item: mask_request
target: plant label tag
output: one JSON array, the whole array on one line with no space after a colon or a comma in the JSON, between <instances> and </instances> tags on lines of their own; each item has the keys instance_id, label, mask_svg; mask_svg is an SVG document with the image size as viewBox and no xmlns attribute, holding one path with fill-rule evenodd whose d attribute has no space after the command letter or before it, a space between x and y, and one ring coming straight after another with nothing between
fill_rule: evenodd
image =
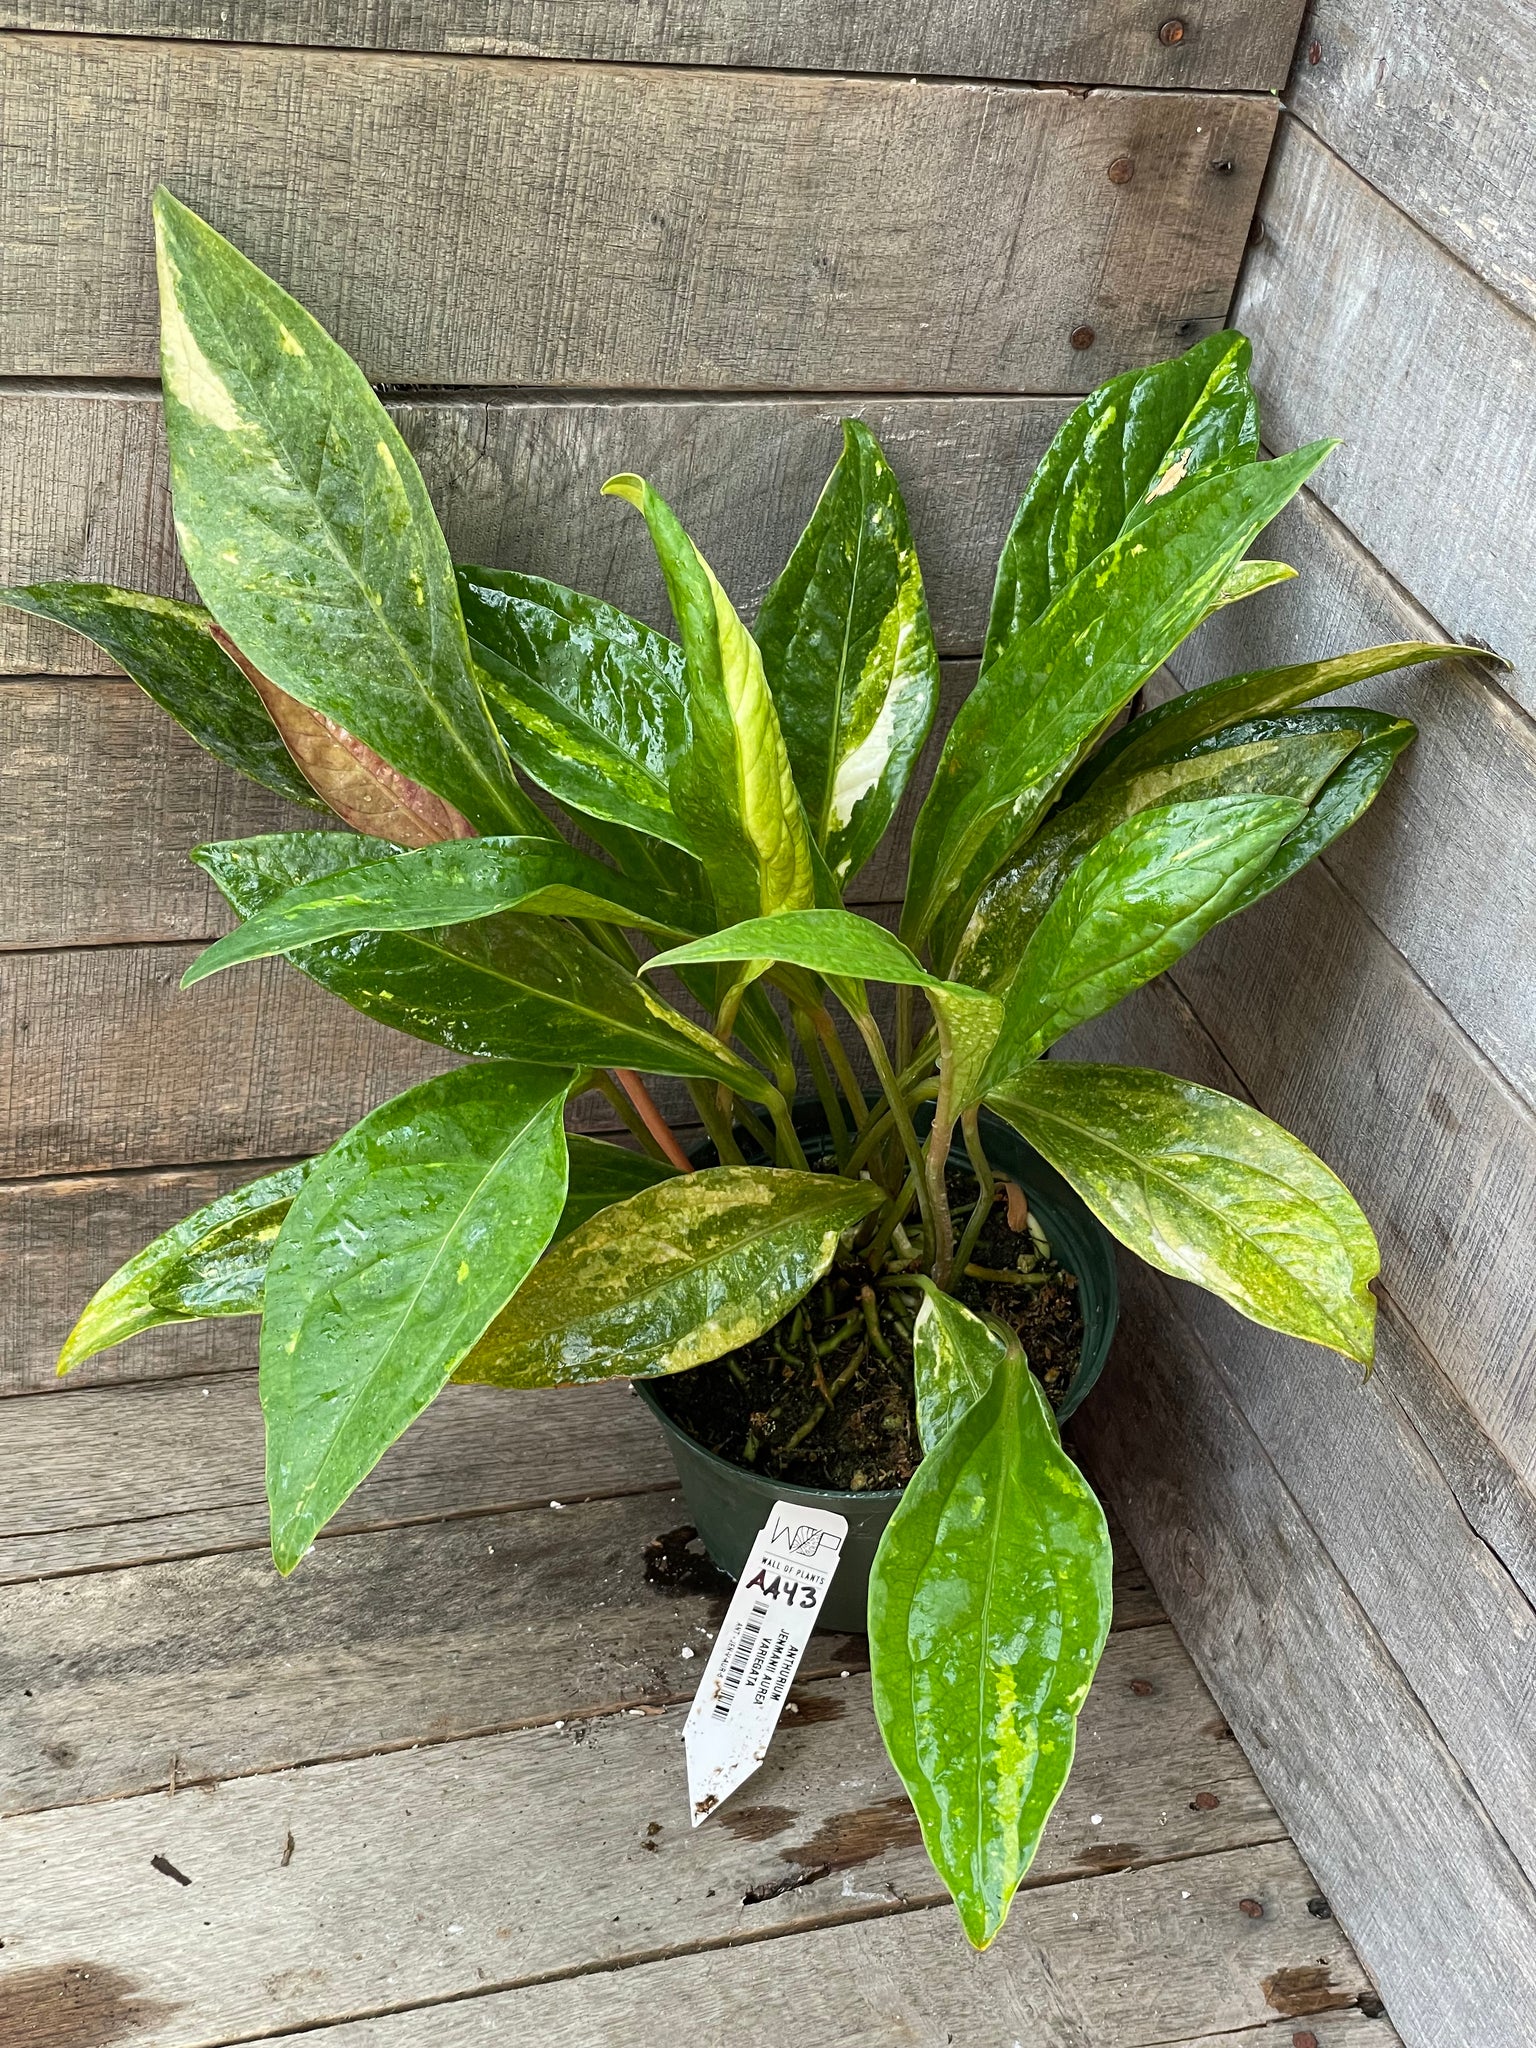
<instances>
[{"instance_id":1,"label":"plant label tag","mask_svg":"<svg viewBox=\"0 0 1536 2048\"><path fill-rule=\"evenodd\" d=\"M760 1766L765 1756L795 1674L840 1558L849 1527L845 1518L829 1511L777 1501L749 1556L690 1709L684 1730L692 1824L696 1827Z\"/></svg>"}]
</instances>

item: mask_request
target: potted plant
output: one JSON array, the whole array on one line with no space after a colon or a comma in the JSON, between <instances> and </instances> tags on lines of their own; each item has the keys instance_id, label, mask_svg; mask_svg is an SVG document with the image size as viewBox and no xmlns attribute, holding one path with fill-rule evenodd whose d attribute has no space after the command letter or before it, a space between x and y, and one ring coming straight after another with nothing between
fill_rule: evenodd
<instances>
[{"instance_id":1,"label":"potted plant","mask_svg":"<svg viewBox=\"0 0 1536 2048\"><path fill-rule=\"evenodd\" d=\"M275 954L367 1014L468 1059L374 1111L326 1153L228 1194L152 1243L98 1292L64 1347L59 1370L156 1323L257 1312L274 1562L289 1573L379 1456L452 1377L518 1388L632 1376L690 1396L661 1402L709 1474L782 1491L798 1452L884 1526L867 1591L874 1701L885 1739L972 1942L993 1939L1070 1767L1074 1726L1109 1624L1109 1547L1100 1506L1066 1453L1025 1345L1045 1348L1076 1399L1107 1343L1114 1287L1097 1231L1272 1326L1370 1363L1377 1246L1350 1194L1306 1148L1243 1103L1153 1071L1044 1059L1057 1039L1166 968L1212 926L1280 884L1361 814L1414 729L1361 708L1301 709L1327 691L1448 650L1410 643L1225 680L1119 722L1149 677L1206 615L1292 572L1244 553L1330 448L1261 461L1246 342L1231 332L1105 386L1072 412L1028 487L1004 547L978 680L952 723L915 826L900 934L843 907L843 893L885 835L936 713L939 667L900 489L871 433L856 420L803 536L749 631L668 505L638 476L604 485L646 519L678 622L676 643L601 601L523 574L453 567L415 463L360 371L301 307L165 191L156 200L165 407L178 539L205 608L95 585L37 584L5 599L88 634L219 759L328 816L321 827L196 850L243 923L201 955L186 980ZM641 1075L684 1082L716 1164L686 1156ZM566 1134L569 1103L599 1089L641 1149ZM816 1093L814 1118L794 1108L802 1073Z\"/></svg>"}]
</instances>

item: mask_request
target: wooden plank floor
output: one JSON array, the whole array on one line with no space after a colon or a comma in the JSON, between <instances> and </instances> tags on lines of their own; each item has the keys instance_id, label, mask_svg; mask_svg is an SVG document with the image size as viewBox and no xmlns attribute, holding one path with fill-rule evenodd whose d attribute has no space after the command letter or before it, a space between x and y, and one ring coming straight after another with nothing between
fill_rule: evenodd
<instances>
[{"instance_id":1,"label":"wooden plank floor","mask_svg":"<svg viewBox=\"0 0 1536 2048\"><path fill-rule=\"evenodd\" d=\"M817 1636L766 1766L714 1824L688 1829L679 1731L722 1605L717 1592L649 1579L646 1544L687 1519L653 1424L623 1387L518 1397L451 1388L285 1586L264 1555L254 1375L218 1375L0 1400L0 2041L8 2048L198 2048L299 2035L323 2048L457 2048L492 2043L604 2048L669 2034L679 2043L796 2048L1399 2048L1362 1969L1164 1616L1134 1554L1118 1547L1115 1630L1083 1719L1078 1765L1002 1938L983 1959L967 1953L874 1729L863 1638Z\"/></svg>"}]
</instances>

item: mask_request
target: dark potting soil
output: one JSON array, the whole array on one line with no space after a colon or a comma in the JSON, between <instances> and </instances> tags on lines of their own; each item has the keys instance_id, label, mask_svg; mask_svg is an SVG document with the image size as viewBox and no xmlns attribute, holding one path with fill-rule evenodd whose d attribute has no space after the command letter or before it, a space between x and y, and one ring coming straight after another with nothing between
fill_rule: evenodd
<instances>
[{"instance_id":1,"label":"dark potting soil","mask_svg":"<svg viewBox=\"0 0 1536 2048\"><path fill-rule=\"evenodd\" d=\"M922 1297L916 1286L886 1275L875 1286L862 1263L840 1261L799 1308L755 1341L721 1360L652 1383L668 1416L704 1447L737 1464L795 1485L858 1491L900 1488L921 1461L912 1382L911 1324ZM1011 1325L1054 1407L1061 1403L1080 1359L1083 1329L1076 1277L1041 1249L1028 1230L1011 1230L1002 1189L967 1266L999 1279L966 1274L954 1291L961 1303ZM975 1199L975 1183L952 1173L948 1192L961 1226Z\"/></svg>"}]
</instances>

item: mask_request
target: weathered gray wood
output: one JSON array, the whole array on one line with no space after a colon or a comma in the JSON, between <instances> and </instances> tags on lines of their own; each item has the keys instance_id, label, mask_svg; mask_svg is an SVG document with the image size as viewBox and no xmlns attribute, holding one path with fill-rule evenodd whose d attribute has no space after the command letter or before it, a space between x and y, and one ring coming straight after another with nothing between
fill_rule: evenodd
<instances>
[{"instance_id":1,"label":"weathered gray wood","mask_svg":"<svg viewBox=\"0 0 1536 2048\"><path fill-rule=\"evenodd\" d=\"M6 1955L40 1970L76 1959L128 1977L141 1999L157 2001L156 2048L178 2048L489 1989L557 1971L579 1971L941 1899L869 1709L865 1674L813 1688L838 1713L788 1718L736 1815L693 1831L687 1824L677 1708L529 1730L222 1783L215 1792L131 1798L9 1819L0 1830L9 1918ZM1363 1986L1336 1927L1307 1921L1301 1870L1234 1743L1196 1733L1171 1770L1146 1738L1158 1696L1140 1701L1124 1686L1089 1696L1076 1768L1048 1829L1031 1883L1131 1860L1160 1863L1139 1914L1122 1906L1139 1962L1170 1943L1167 1919L1220 1942L1222 1999L1206 1981L1171 2033L1216 2020L1248 2025L1266 2016L1262 1978L1320 1955L1341 2003ZM980 1965L968 1960L948 1908L935 1924L954 1959L1006 2000L1014 1969L1035 1963L1026 1912ZM1098 1945L1099 1992L1073 1987L1107 2022L1121 1990ZM186 1893L149 1864L158 1854L193 1880ZM1197 1689L1183 1714L1214 1726L1208 1699ZM1243 1928L1242 1895L1273 1908ZM1193 1796L1215 1783L1220 1806L1197 1810ZM910 1953L920 1928L902 1924L896 1946ZM772 1897L743 1901L799 1877Z\"/></svg>"},{"instance_id":2,"label":"weathered gray wood","mask_svg":"<svg viewBox=\"0 0 1536 2048\"><path fill-rule=\"evenodd\" d=\"M690 1699L726 1603L715 1593L662 1588L646 1582L645 1545L688 1522L684 1502L653 1492L629 1498L501 1514L332 1539L284 1583L263 1553L250 1552L10 1586L0 1593L0 1664L14 1709L0 1729L0 1811L17 1812L254 1774L307 1763ZM1186 1781L1202 1783L1214 1756L1199 1680L1160 1612L1134 1553L1124 1544L1115 1569L1116 1641L1097 1679L1109 1712L1159 1761L1169 1797ZM818 1635L807 1651L801 1681L867 1662L862 1636ZM1214 1766L1222 1782L1246 1776L1247 1766L1229 1741Z\"/></svg>"},{"instance_id":3,"label":"weathered gray wood","mask_svg":"<svg viewBox=\"0 0 1536 2048\"><path fill-rule=\"evenodd\" d=\"M230 7L204 0L13 0L0 11L0 28L491 55L978 77L1160 87L1263 89L1283 85L1300 19L1296 3L1258 11L1237 0L1205 0L1187 10L1184 38L1170 45L1157 36L1158 20L1132 0L1112 0L1087 12L1069 0L1006 0L999 6L971 0L937 11L907 0L896 6L853 0L828 8L807 0L776 0L766 7L743 0L638 0L474 0L469 6L426 0L381 9L365 0L269 0Z\"/></svg>"},{"instance_id":4,"label":"weathered gray wood","mask_svg":"<svg viewBox=\"0 0 1536 2048\"><path fill-rule=\"evenodd\" d=\"M1058 398L866 398L825 399L388 399L389 410L421 463L453 553L462 562L523 569L599 594L669 630L669 608L643 524L598 491L606 476L628 469L648 475L689 524L744 616L751 618L791 549L840 450L839 419L849 413L867 420L898 470L919 548L936 634L945 653L972 654L981 645L997 555L1029 476L1072 401ZM159 391L144 387L29 386L0 387L0 584L77 577L190 598L173 538ZM0 609L0 673L108 673L112 666L87 640L41 621Z\"/></svg>"},{"instance_id":5,"label":"weathered gray wood","mask_svg":"<svg viewBox=\"0 0 1536 2048\"><path fill-rule=\"evenodd\" d=\"M249 1367L255 1363L257 1323L249 1318L223 1318L162 1328L85 1362L63 1381L53 1370L62 1341L94 1289L146 1243L217 1196L255 1177L259 1169L246 1161L223 1166L85 1176L61 1181L25 1180L0 1184L0 1395L53 1388L71 1391L104 1381L214 1373Z\"/></svg>"},{"instance_id":6,"label":"weathered gray wood","mask_svg":"<svg viewBox=\"0 0 1536 2048\"><path fill-rule=\"evenodd\" d=\"M1536 1983L1536 1895L1405 1677L1381 1641L1157 1276L1125 1260L1120 1368L1082 1415L1077 1434L1095 1476L1119 1507L1166 1604L1318 1879L1380 1987L1393 2021L1413 2048L1530 2048Z\"/></svg>"},{"instance_id":7,"label":"weathered gray wood","mask_svg":"<svg viewBox=\"0 0 1536 2048\"><path fill-rule=\"evenodd\" d=\"M101 678L0 683L0 757L5 763L5 801L0 827L0 948L94 945L162 939L201 939L229 929L235 920L210 880L187 860L188 850L202 842L266 832L311 829L327 821L318 813L290 804L214 760L133 683Z\"/></svg>"},{"instance_id":8,"label":"weathered gray wood","mask_svg":"<svg viewBox=\"0 0 1536 2048\"><path fill-rule=\"evenodd\" d=\"M1315 478L1319 497L1455 639L1480 638L1520 665L1504 686L1530 709L1536 709L1536 641L1529 596L1536 574L1536 536L1522 510L1536 500L1536 330L1294 121L1280 138L1262 206L1265 240L1250 254L1234 317L1255 338L1255 367L1270 445L1289 448L1323 434L1340 434L1345 442Z\"/></svg>"},{"instance_id":9,"label":"weathered gray wood","mask_svg":"<svg viewBox=\"0 0 1536 2048\"><path fill-rule=\"evenodd\" d=\"M777 73L701 72L15 36L2 47L12 169L0 197L0 246L7 247L0 374L151 376L157 363L148 197L162 180L297 294L379 381L694 389L1064 391L1161 353L1225 315L1276 116L1273 100L929 84ZM1126 155L1138 166L1129 183L1111 182L1107 168ZM1085 356L1069 340L1086 324L1097 338Z\"/></svg>"},{"instance_id":10,"label":"weathered gray wood","mask_svg":"<svg viewBox=\"0 0 1536 2048\"><path fill-rule=\"evenodd\" d=\"M1400 1668L1528 1877L1536 1883L1536 1810L1531 1759L1536 1750L1536 1501L1502 1462L1429 1354L1418 1344L1391 1298L1388 1274L1378 1326L1378 1363L1369 1381L1334 1355L1258 1328L1198 1289L1173 1285L1179 1310L1387 1651ZM1144 1062L1153 1055L1193 1081L1245 1093L1188 1007L1166 983L1079 1036L1078 1055Z\"/></svg>"},{"instance_id":11,"label":"weathered gray wood","mask_svg":"<svg viewBox=\"0 0 1536 2048\"><path fill-rule=\"evenodd\" d=\"M3 1418L7 1470L28 1475L0 1501L0 1580L9 1581L265 1546L267 1535L261 1420L254 1372L209 1379L86 1390L63 1399L19 1398L5 1404ZM388 1453L321 1541L355 1530L604 1495L665 1490L675 1477L660 1430L624 1384L520 1394L451 1385Z\"/></svg>"},{"instance_id":12,"label":"weathered gray wood","mask_svg":"<svg viewBox=\"0 0 1536 2048\"><path fill-rule=\"evenodd\" d=\"M11 954L0 958L0 1007L8 1049L1 1085L0 1173L46 1175L92 1168L306 1155L329 1144L374 1104L454 1063L450 1055L368 1021L280 962L266 963L224 991L217 980L182 993L178 980L198 949L190 945Z\"/></svg>"},{"instance_id":13,"label":"weathered gray wood","mask_svg":"<svg viewBox=\"0 0 1536 2048\"><path fill-rule=\"evenodd\" d=\"M1374 679L1332 700L1378 707L1413 719L1421 733L1370 810L1324 857L1330 871L1527 1102L1536 1104L1536 1024L1524 962L1536 956L1536 727L1499 687L1499 670L1443 665ZM1183 687L1194 687L1230 674L1393 640L1438 637L1434 622L1393 583L1331 514L1306 495L1267 531L1262 547L1298 568L1298 578L1213 617L1177 654L1172 664Z\"/></svg>"},{"instance_id":14,"label":"weathered gray wood","mask_svg":"<svg viewBox=\"0 0 1536 2048\"><path fill-rule=\"evenodd\" d=\"M1286 97L1299 116L1371 183L1526 313L1536 315L1536 155L1532 151L1530 81L1536 74L1536 9L1526 0L1314 0Z\"/></svg>"},{"instance_id":15,"label":"weathered gray wood","mask_svg":"<svg viewBox=\"0 0 1536 2048\"><path fill-rule=\"evenodd\" d=\"M968 1958L956 1942L947 1909L866 1919L748 1948L683 1957L506 1992L483 1991L459 2004L422 2007L331 2029L319 2037L330 2048L483 2048L483 2044L538 2041L542 2048L616 2048L653 2032L660 2015L684 2029L691 2048L726 2048L747 2039L769 2048L800 2048L812 2023L817 2041L840 2048L1006 2048L1016 2041L1038 2048L1287 2048L1310 2031L1321 2048L1394 2048L1397 2038L1387 2022L1367 2020L1354 2004L1370 1987L1336 1926L1308 1919L1309 1877L1287 1845L1274 1845L1145 1873L1130 1873L1021 1893L997 1948L982 1959ZM1338 1999L1344 2011L1296 2011L1296 2000ZM1265 1918L1253 1921L1233 1908L1240 1894L1263 1904ZM1190 2025L1219 2028L1192 2042Z\"/></svg>"},{"instance_id":16,"label":"weathered gray wood","mask_svg":"<svg viewBox=\"0 0 1536 2048\"><path fill-rule=\"evenodd\" d=\"M1382 1244L1384 1274L1394 1300L1526 1483L1536 1479L1536 1276L1526 1249L1536 1236L1536 1118L1462 1035L1448 1015L1324 869L1314 867L1249 914L1220 927L1176 968L1173 979L1262 1108L1319 1152L1358 1194Z\"/></svg>"},{"instance_id":17,"label":"weathered gray wood","mask_svg":"<svg viewBox=\"0 0 1536 2048\"><path fill-rule=\"evenodd\" d=\"M134 684L106 679L73 677L0 684L0 758L5 764L6 799L0 821L0 950L212 939L236 922L211 882L186 857L200 843L264 832L314 829L337 820L291 805L216 762ZM889 838L847 892L854 903L898 900L904 887L907 838L918 803L930 780L940 737L974 679L974 664L947 664L935 739L917 770Z\"/></svg>"}]
</instances>

